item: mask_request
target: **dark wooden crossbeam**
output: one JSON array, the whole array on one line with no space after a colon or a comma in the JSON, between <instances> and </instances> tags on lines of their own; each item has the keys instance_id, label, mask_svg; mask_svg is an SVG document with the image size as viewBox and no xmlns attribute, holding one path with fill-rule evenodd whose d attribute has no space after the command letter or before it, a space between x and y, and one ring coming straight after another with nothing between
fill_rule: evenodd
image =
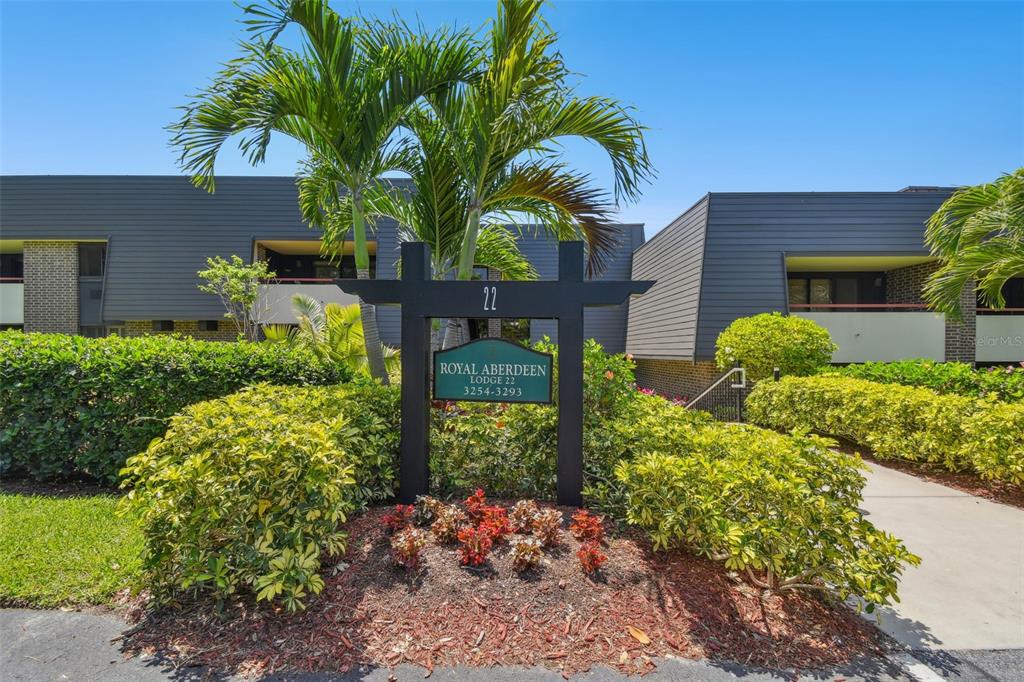
<instances>
[{"instance_id":1,"label":"dark wooden crossbeam","mask_svg":"<svg viewBox=\"0 0 1024 682\"><path fill-rule=\"evenodd\" d=\"M587 281L584 277L584 251L583 242L559 242L559 279L555 281L440 281L431 279L429 248L424 243L402 243L402 276L400 280L334 280L342 290L374 305L400 305L402 309L402 413L399 500L408 504L429 491L429 378L430 318L554 318L558 320L559 370L557 493L559 504L578 506L582 503L583 346L583 311L585 307L622 305L630 296L645 293L654 281Z\"/></svg>"}]
</instances>

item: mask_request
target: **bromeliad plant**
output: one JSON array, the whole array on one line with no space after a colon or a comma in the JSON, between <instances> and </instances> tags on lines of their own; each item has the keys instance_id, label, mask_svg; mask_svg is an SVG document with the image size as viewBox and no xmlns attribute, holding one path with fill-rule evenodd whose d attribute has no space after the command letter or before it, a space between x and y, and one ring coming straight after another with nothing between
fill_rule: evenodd
<instances>
[{"instance_id":1,"label":"bromeliad plant","mask_svg":"<svg viewBox=\"0 0 1024 682\"><path fill-rule=\"evenodd\" d=\"M513 568L518 572L523 572L534 569L539 566L543 558L542 545L538 539L531 537L524 537L515 539L511 547L513 559Z\"/></svg>"},{"instance_id":2,"label":"bromeliad plant","mask_svg":"<svg viewBox=\"0 0 1024 682\"><path fill-rule=\"evenodd\" d=\"M533 526L533 521L539 512L539 508L536 502L532 500L518 500L509 513L509 522L512 532L517 533L531 533Z\"/></svg>"},{"instance_id":3,"label":"bromeliad plant","mask_svg":"<svg viewBox=\"0 0 1024 682\"><path fill-rule=\"evenodd\" d=\"M544 547L554 547L560 544L562 539L562 532L563 518L561 513L557 509L547 508L540 511L535 517L533 521L533 532L535 537L541 542Z\"/></svg>"}]
</instances>

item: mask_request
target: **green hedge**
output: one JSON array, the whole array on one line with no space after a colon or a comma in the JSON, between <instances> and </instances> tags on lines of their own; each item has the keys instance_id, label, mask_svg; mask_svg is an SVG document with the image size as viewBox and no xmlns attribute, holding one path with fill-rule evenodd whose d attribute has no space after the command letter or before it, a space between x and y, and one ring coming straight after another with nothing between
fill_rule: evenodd
<instances>
[{"instance_id":1,"label":"green hedge","mask_svg":"<svg viewBox=\"0 0 1024 682\"><path fill-rule=\"evenodd\" d=\"M626 508L629 522L648 530L657 549L682 544L723 563L732 570L744 573L757 586L777 590L820 588L834 590L842 599L853 593L866 601L870 610L895 599L898 580L904 566L920 562L897 538L874 527L860 512L864 482L858 459L830 450L831 441L798 433L787 436L744 425L716 424L690 429L685 443L620 464L615 474L626 490Z\"/></svg>"},{"instance_id":2,"label":"green hedge","mask_svg":"<svg viewBox=\"0 0 1024 682\"><path fill-rule=\"evenodd\" d=\"M0 473L51 479L81 475L113 483L126 458L144 449L151 439L164 433L168 418L188 404L228 394L246 385L261 382L280 384L331 384L350 380L347 368L322 364L309 354L269 344L207 342L167 336L89 339L73 336L0 332Z\"/></svg>"},{"instance_id":3,"label":"green hedge","mask_svg":"<svg viewBox=\"0 0 1024 682\"><path fill-rule=\"evenodd\" d=\"M884 383L891 383L928 388L944 394L956 394L972 397L991 397L1005 401L1024 401L1024 366L993 367L986 369L974 369L970 364L919 359L893 362L871 362L823 370L825 374L851 377Z\"/></svg>"},{"instance_id":4,"label":"green hedge","mask_svg":"<svg viewBox=\"0 0 1024 682\"><path fill-rule=\"evenodd\" d=\"M752 422L777 429L798 429L811 430L846 439L869 448L880 458L940 463L952 471L972 469L984 477L1019 484L1024 482L1024 404L998 402L955 395L940 395L931 390L836 376L787 377L778 382L760 381L746 400L747 414Z\"/></svg>"}]
</instances>

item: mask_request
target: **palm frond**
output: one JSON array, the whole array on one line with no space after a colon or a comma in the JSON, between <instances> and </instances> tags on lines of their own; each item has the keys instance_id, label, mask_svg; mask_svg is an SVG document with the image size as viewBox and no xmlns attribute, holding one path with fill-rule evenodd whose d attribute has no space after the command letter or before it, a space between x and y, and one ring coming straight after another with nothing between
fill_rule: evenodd
<instances>
[{"instance_id":1,"label":"palm frond","mask_svg":"<svg viewBox=\"0 0 1024 682\"><path fill-rule=\"evenodd\" d=\"M923 291L925 298L933 308L957 319L962 316L961 297L965 288L978 292L983 303L995 310L1006 306L1002 290L1009 278L1024 275L1024 167L1001 177L994 182L961 189L950 196L930 218L926 227L925 241L932 253L940 259L941 266L928 280Z\"/></svg>"}]
</instances>

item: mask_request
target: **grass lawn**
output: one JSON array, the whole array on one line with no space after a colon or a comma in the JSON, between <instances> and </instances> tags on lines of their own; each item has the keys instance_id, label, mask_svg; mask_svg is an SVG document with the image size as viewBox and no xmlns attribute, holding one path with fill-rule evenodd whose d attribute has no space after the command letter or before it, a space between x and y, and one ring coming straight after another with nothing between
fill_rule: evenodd
<instances>
[{"instance_id":1,"label":"grass lawn","mask_svg":"<svg viewBox=\"0 0 1024 682\"><path fill-rule=\"evenodd\" d=\"M116 591L133 584L140 571L141 533L133 521L115 515L117 496L101 495L82 497L50 497L0 493L0 605L41 607L99 605L108 604Z\"/></svg>"}]
</instances>

